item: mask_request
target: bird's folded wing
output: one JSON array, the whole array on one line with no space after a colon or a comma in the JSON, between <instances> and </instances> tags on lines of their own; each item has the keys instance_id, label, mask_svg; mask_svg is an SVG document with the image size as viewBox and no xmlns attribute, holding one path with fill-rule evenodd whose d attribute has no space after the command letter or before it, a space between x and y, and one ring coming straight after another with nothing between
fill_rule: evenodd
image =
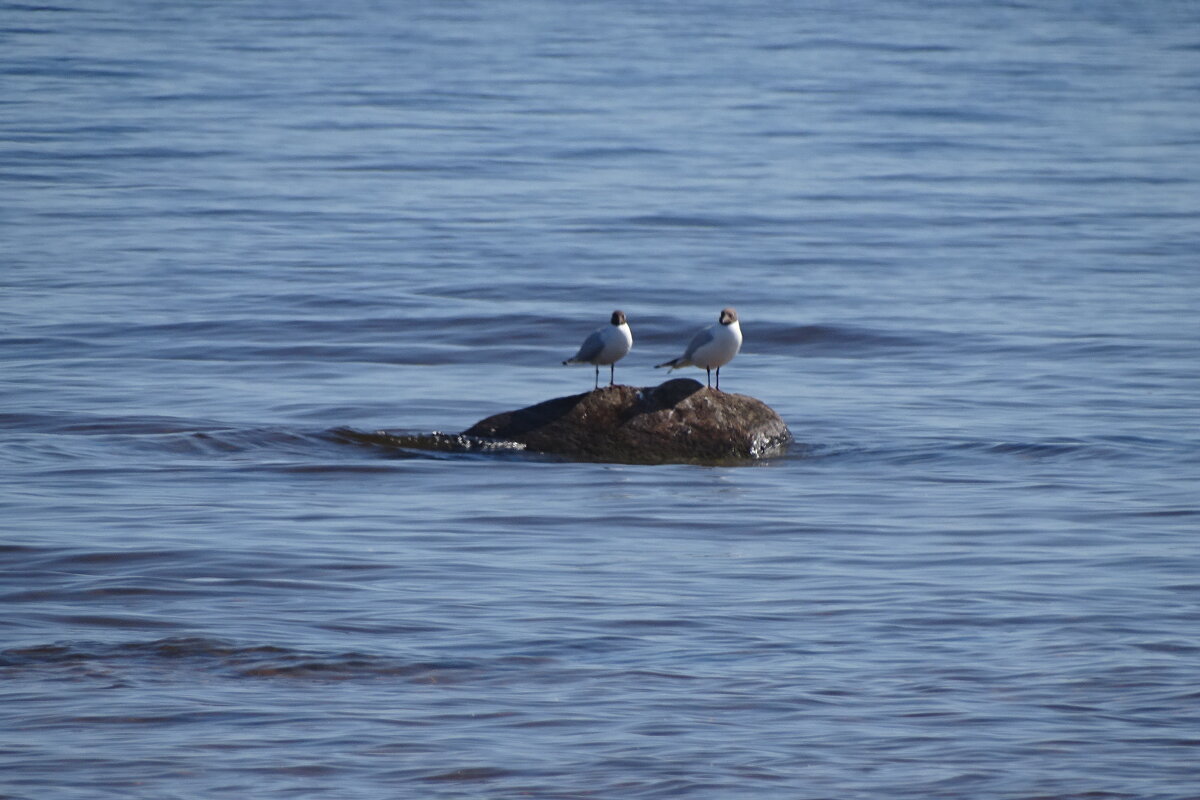
<instances>
[{"instance_id":1,"label":"bird's folded wing","mask_svg":"<svg viewBox=\"0 0 1200 800\"><path fill-rule=\"evenodd\" d=\"M712 328L705 328L697 333L692 339L688 345L683 358L689 359L701 348L714 340L714 334Z\"/></svg>"},{"instance_id":2,"label":"bird's folded wing","mask_svg":"<svg viewBox=\"0 0 1200 800\"><path fill-rule=\"evenodd\" d=\"M593 360L600 354L604 347L604 342L600 331L595 331L587 337L572 360L585 362Z\"/></svg>"}]
</instances>

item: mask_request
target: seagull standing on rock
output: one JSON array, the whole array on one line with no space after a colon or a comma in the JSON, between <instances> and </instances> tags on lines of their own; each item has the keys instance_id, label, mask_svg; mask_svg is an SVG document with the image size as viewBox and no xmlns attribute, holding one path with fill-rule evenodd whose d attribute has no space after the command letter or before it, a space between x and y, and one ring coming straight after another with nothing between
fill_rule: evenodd
<instances>
[{"instance_id":1,"label":"seagull standing on rock","mask_svg":"<svg viewBox=\"0 0 1200 800\"><path fill-rule=\"evenodd\" d=\"M599 365L610 365L610 387L615 379L615 363L629 353L633 343L632 335L623 311L615 310L612 314L609 325L597 329L588 336L574 356L562 362L565 365L587 363L595 365L596 380L594 388L598 388Z\"/></svg>"},{"instance_id":2,"label":"seagull standing on rock","mask_svg":"<svg viewBox=\"0 0 1200 800\"><path fill-rule=\"evenodd\" d=\"M708 385L712 386L712 370L716 369L716 388L719 392L719 373L720 367L732 360L739 352L743 339L736 310L728 306L720 312L719 324L707 327L698 332L692 339L681 357L656 365L656 368L669 367L671 371L677 368L692 366L706 369Z\"/></svg>"}]
</instances>

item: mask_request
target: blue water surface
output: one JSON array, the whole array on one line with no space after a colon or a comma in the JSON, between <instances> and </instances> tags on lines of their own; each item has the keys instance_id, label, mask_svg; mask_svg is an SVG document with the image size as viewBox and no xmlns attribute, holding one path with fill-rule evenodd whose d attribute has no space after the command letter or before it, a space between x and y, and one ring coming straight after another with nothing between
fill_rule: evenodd
<instances>
[{"instance_id":1,"label":"blue water surface","mask_svg":"<svg viewBox=\"0 0 1200 800\"><path fill-rule=\"evenodd\" d=\"M1200 8L1190 3L644 3L626 0L405 3L94 1L55 5L0 3L0 790L5 798L1139 798L1196 798L1200 654ZM493 413L592 388L593 370L559 365L617 307L627 312L636 342L616 380L640 387L726 304L738 308L746 341L720 388L761 398L785 418L797 440L785 456L746 466L588 464L511 450L456 452L371 443L348 432L454 433Z\"/></svg>"}]
</instances>

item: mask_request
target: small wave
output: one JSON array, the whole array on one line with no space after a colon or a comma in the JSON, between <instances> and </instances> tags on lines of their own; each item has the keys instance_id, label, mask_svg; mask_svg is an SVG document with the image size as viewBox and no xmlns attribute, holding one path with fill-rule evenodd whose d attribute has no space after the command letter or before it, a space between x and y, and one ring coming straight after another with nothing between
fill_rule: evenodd
<instances>
[{"instance_id":1,"label":"small wave","mask_svg":"<svg viewBox=\"0 0 1200 800\"><path fill-rule=\"evenodd\" d=\"M1125 456L1118 449L1098 442L1070 439L1065 440L1024 442L1026 441L965 442L952 445L950 449L955 452L978 453L1034 460L1073 459L1085 460L1119 458Z\"/></svg>"},{"instance_id":2,"label":"small wave","mask_svg":"<svg viewBox=\"0 0 1200 800\"><path fill-rule=\"evenodd\" d=\"M626 225L636 228L701 229L734 229L757 228L778 226L783 221L764 216L728 214L722 215L693 215L660 213L634 216L608 222L616 226Z\"/></svg>"},{"instance_id":3,"label":"small wave","mask_svg":"<svg viewBox=\"0 0 1200 800\"><path fill-rule=\"evenodd\" d=\"M1128 453L1103 442L1073 440L1038 441L940 441L878 446L847 444L806 444L798 452L795 446L790 454L792 458L872 461L911 466L925 465L958 460L965 458L1000 457L1035 461L1068 459L1073 460L1096 460L1128 457Z\"/></svg>"},{"instance_id":4,"label":"small wave","mask_svg":"<svg viewBox=\"0 0 1200 800\"><path fill-rule=\"evenodd\" d=\"M656 148L625 146L596 146L591 147L562 150L555 154L559 158L566 160L574 160L589 161L645 157L659 157L665 154L663 150Z\"/></svg>"},{"instance_id":5,"label":"small wave","mask_svg":"<svg viewBox=\"0 0 1200 800\"><path fill-rule=\"evenodd\" d=\"M87 642L58 643L0 650L0 674L55 669L97 671L112 675L144 668L160 671L167 662L198 671L213 672L239 678L283 678L334 681L394 677L420 682L439 680L450 674L464 674L484 668L482 663L465 659L412 659L355 652L326 653L305 651L271 645L242 645L223 639L203 637L170 637L151 641L110 644Z\"/></svg>"},{"instance_id":6,"label":"small wave","mask_svg":"<svg viewBox=\"0 0 1200 800\"><path fill-rule=\"evenodd\" d=\"M767 51L783 51L802 50L806 52L823 49L857 51L872 51L896 54L942 54L960 52L960 47L941 44L912 44L881 40L870 40L829 36L809 36L785 42L767 43L760 46Z\"/></svg>"},{"instance_id":7,"label":"small wave","mask_svg":"<svg viewBox=\"0 0 1200 800\"><path fill-rule=\"evenodd\" d=\"M935 344L936 337L931 334L924 335L883 331L862 327L846 325L791 325L769 322L754 323L753 330L756 343L766 350L771 346L782 348L804 346L806 354L817 356L861 356L876 355L883 351L912 350Z\"/></svg>"},{"instance_id":8,"label":"small wave","mask_svg":"<svg viewBox=\"0 0 1200 800\"><path fill-rule=\"evenodd\" d=\"M438 432L426 433L393 433L385 431L364 432L349 428L337 428L326 433L332 441L386 449L392 451L431 453L480 453L493 454L516 453L525 451L525 445L517 442L491 440L460 434L450 434Z\"/></svg>"},{"instance_id":9,"label":"small wave","mask_svg":"<svg viewBox=\"0 0 1200 800\"><path fill-rule=\"evenodd\" d=\"M457 769L446 772L440 772L423 777L422 780L430 782L479 782L492 780L518 774L513 771L489 766L482 767L469 767Z\"/></svg>"},{"instance_id":10,"label":"small wave","mask_svg":"<svg viewBox=\"0 0 1200 800\"><path fill-rule=\"evenodd\" d=\"M86 437L78 441L104 441L106 446L115 445L142 453L155 453L177 456L218 457L260 451L297 456L309 459L333 452L329 446L351 444L375 448L392 456L430 457L439 454L502 454L525 451L525 445L442 432L423 432L361 431L348 427L313 432L275 427L234 427L212 421L179 419L167 417L129 417L94 415L54 415L30 413L0 415L0 427L25 433L55 434L64 438L55 441L69 442L75 437ZM332 467L323 462L289 467L295 469L341 469L343 464ZM39 447L43 456L51 445L43 442ZM66 455L83 451L61 448Z\"/></svg>"}]
</instances>

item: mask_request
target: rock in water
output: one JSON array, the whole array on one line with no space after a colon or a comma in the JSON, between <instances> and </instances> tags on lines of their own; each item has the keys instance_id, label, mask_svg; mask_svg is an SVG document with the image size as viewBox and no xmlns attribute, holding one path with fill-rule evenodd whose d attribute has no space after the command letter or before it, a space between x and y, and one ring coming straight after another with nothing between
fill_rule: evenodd
<instances>
[{"instance_id":1,"label":"rock in water","mask_svg":"<svg viewBox=\"0 0 1200 800\"><path fill-rule=\"evenodd\" d=\"M793 439L785 423L769 406L750 396L714 391L691 379L671 379L656 387L609 386L578 395L556 398L533 406L488 417L465 431L463 435L523 443L529 449L581 459L637 463L686 462L714 463L754 459L782 453Z\"/></svg>"}]
</instances>

